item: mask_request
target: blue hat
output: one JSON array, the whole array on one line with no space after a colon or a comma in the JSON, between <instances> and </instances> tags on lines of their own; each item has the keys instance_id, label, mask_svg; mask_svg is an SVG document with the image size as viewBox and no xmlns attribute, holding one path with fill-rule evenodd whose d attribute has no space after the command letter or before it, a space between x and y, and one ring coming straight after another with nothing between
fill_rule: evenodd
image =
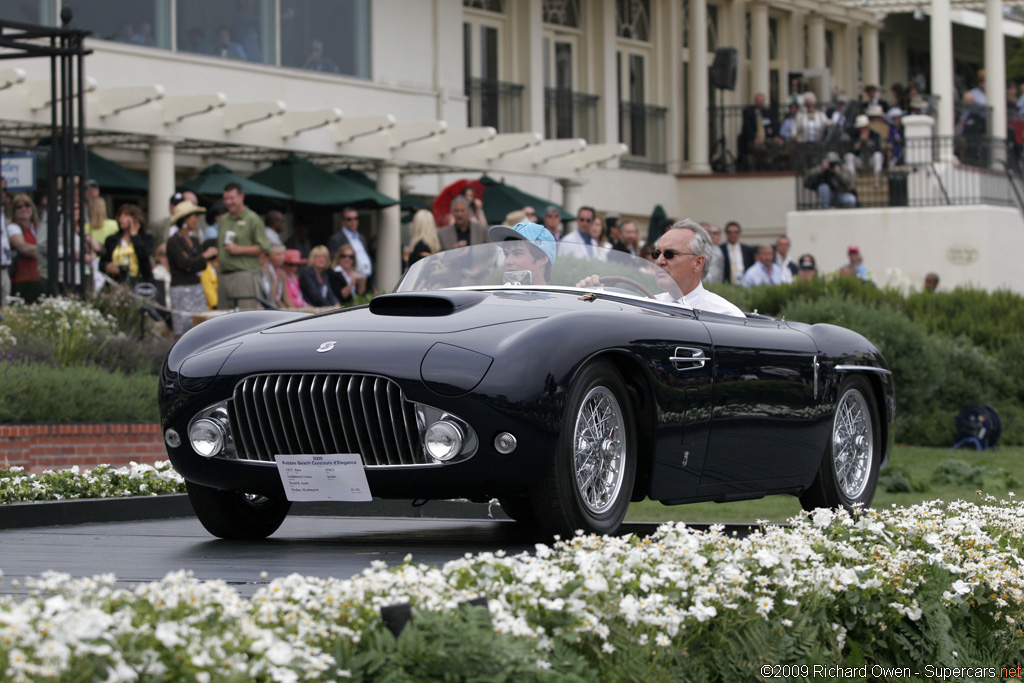
<instances>
[{"instance_id":1,"label":"blue hat","mask_svg":"<svg viewBox=\"0 0 1024 683\"><path fill-rule=\"evenodd\" d=\"M523 240L529 242L541 250L548 259L550 263L554 263L556 259L556 242L551 232L542 225L531 222L520 222L512 228L500 225L492 226L489 230L489 237L492 242L501 242L507 240Z\"/></svg>"}]
</instances>

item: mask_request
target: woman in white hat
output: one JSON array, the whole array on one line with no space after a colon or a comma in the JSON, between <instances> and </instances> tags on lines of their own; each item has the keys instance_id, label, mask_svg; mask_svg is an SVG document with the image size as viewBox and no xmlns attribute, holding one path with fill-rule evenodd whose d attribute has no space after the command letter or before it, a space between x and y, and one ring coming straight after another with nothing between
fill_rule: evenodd
<instances>
[{"instance_id":1,"label":"woman in white hat","mask_svg":"<svg viewBox=\"0 0 1024 683\"><path fill-rule=\"evenodd\" d=\"M167 257L171 280L170 293L173 331L179 337L192 326L194 312L207 310L208 304L200 278L200 273L207 268L207 260L217 256L217 246L208 246L204 251L201 238L195 234L199 221L199 216L205 213L205 209L187 200L176 205L172 217L172 222L178 229L167 242Z\"/></svg>"}]
</instances>

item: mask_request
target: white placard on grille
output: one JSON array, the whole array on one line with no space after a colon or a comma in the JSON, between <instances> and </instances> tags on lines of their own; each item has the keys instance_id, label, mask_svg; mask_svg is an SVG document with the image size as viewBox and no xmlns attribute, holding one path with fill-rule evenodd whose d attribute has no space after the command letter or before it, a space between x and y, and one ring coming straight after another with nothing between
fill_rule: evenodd
<instances>
[{"instance_id":1,"label":"white placard on grille","mask_svg":"<svg viewBox=\"0 0 1024 683\"><path fill-rule=\"evenodd\" d=\"M278 455L274 457L289 501L342 501L369 502L372 498L360 454L304 455Z\"/></svg>"}]
</instances>

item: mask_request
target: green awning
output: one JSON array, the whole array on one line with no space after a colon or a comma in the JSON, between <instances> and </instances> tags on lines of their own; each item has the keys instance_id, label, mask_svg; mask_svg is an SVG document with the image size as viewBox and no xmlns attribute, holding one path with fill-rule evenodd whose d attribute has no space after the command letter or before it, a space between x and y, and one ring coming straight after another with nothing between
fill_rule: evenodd
<instances>
[{"instance_id":1,"label":"green awning","mask_svg":"<svg viewBox=\"0 0 1024 683\"><path fill-rule=\"evenodd\" d=\"M542 219L547 206L556 206L561 213L563 221L575 220L575 216L565 211L562 206L550 200L541 198L523 191L513 186L496 181L487 176L483 176L478 180L484 186L484 192L482 198L485 216L491 225L501 224L509 213L519 210L526 206L532 206L538 214L538 219Z\"/></svg>"},{"instance_id":2,"label":"green awning","mask_svg":"<svg viewBox=\"0 0 1024 683\"><path fill-rule=\"evenodd\" d=\"M102 192L113 190L143 192L147 192L149 187L148 178L87 150L87 179L92 179L96 181ZM40 157L36 168L41 178L47 175L46 155L51 149L47 147L39 147L37 151ZM61 150L55 150L57 164L61 159ZM79 171L79 164L76 157L74 170Z\"/></svg>"},{"instance_id":3,"label":"green awning","mask_svg":"<svg viewBox=\"0 0 1024 683\"><path fill-rule=\"evenodd\" d=\"M225 185L232 182L240 184L245 194L274 199L289 200L290 196L273 188L251 179L240 176L221 164L214 164L204 169L194 178L183 185L182 189L189 190L199 195L206 195L221 196Z\"/></svg>"},{"instance_id":4,"label":"green awning","mask_svg":"<svg viewBox=\"0 0 1024 683\"><path fill-rule=\"evenodd\" d=\"M251 179L288 194L295 202L314 205L336 207L349 206L360 208L382 208L398 204L398 201L358 182L330 172L301 157L291 155L275 162L269 167L254 174Z\"/></svg>"},{"instance_id":5,"label":"green awning","mask_svg":"<svg viewBox=\"0 0 1024 683\"><path fill-rule=\"evenodd\" d=\"M667 214L664 208L660 204L656 204L650 217L648 229L647 244L654 245L661 236L660 224L667 218Z\"/></svg>"},{"instance_id":6,"label":"green awning","mask_svg":"<svg viewBox=\"0 0 1024 683\"><path fill-rule=\"evenodd\" d=\"M334 173L345 179L360 183L366 187L372 189L376 189L376 182L366 174L360 171L353 169L340 169ZM423 209L430 210L431 206L426 202L419 199L413 195L401 192L400 197L401 208L405 210L409 210L413 211Z\"/></svg>"}]
</instances>

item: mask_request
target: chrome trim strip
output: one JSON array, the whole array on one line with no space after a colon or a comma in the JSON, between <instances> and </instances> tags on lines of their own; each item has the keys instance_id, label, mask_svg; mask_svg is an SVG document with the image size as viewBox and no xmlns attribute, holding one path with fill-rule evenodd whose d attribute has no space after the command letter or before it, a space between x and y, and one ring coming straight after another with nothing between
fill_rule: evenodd
<instances>
[{"instance_id":1,"label":"chrome trim strip","mask_svg":"<svg viewBox=\"0 0 1024 683\"><path fill-rule=\"evenodd\" d=\"M883 374L892 374L891 370L871 366L849 365L838 365L833 368L837 371L860 371L875 372Z\"/></svg>"}]
</instances>

